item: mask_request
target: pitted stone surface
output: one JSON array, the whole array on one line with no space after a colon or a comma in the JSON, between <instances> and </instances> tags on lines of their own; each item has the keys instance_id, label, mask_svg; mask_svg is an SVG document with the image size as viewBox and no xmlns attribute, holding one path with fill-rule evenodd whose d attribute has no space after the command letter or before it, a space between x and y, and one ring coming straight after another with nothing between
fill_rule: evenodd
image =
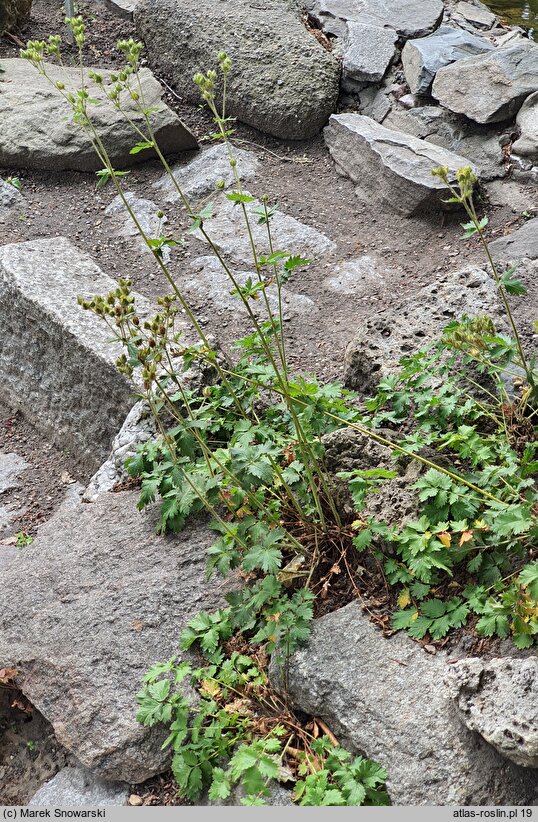
<instances>
[{"instance_id":1,"label":"pitted stone surface","mask_svg":"<svg viewBox=\"0 0 538 822\"><path fill-rule=\"evenodd\" d=\"M82 128L74 122L71 107L59 91L26 60L17 58L1 59L4 73L0 74L0 166L11 168L93 171L99 170L103 165ZM89 104L89 111L92 121L116 168L123 168L145 160L152 155L151 149L130 155L131 148L140 140L133 128L93 82L86 78L86 84L91 98L101 101L100 105ZM162 100L163 89L148 68L142 68L139 74L144 102L149 107L158 109L152 115L152 124L160 149L165 155L197 148L197 141L176 115ZM47 71L53 82L62 81L67 91L76 92L80 85L79 69L48 64ZM129 99L122 99L122 105L134 122L143 128L143 116L137 112L134 102ZM99 70L107 87L110 81L110 71Z\"/></svg>"},{"instance_id":2,"label":"pitted stone surface","mask_svg":"<svg viewBox=\"0 0 538 822\"><path fill-rule=\"evenodd\" d=\"M388 790L394 805L532 805L538 799L536 773L520 767L502 757L478 735L471 732L462 724L443 679L448 666L444 654L427 655L417 643L401 633L385 639L355 602L315 621L309 642L291 657L287 671L288 694L293 705L325 721L342 744L379 762L388 770ZM282 674L272 662L271 679L278 683Z\"/></svg>"},{"instance_id":3,"label":"pitted stone surface","mask_svg":"<svg viewBox=\"0 0 538 822\"><path fill-rule=\"evenodd\" d=\"M463 722L470 730L478 733L501 754L520 766L538 770L538 658L534 655L527 658L509 658L486 660L475 658L458 661L447 672L447 682Z\"/></svg>"},{"instance_id":4,"label":"pitted stone surface","mask_svg":"<svg viewBox=\"0 0 538 822\"><path fill-rule=\"evenodd\" d=\"M470 267L450 274L439 281L425 287L410 297L366 319L362 324L346 350L344 376L346 384L364 394L368 395L373 391L381 378L398 371L400 359L432 341L439 339L445 326L453 319L466 315L470 317L486 314L492 317L499 331L505 330L495 283L482 269Z\"/></svg>"},{"instance_id":5,"label":"pitted stone surface","mask_svg":"<svg viewBox=\"0 0 538 822\"><path fill-rule=\"evenodd\" d=\"M306 29L301 18L300 4L292 0L271 0L261 3L246 3L242 0L204 0L140 0L134 14L137 30L145 43L151 62L171 77L178 92L185 101L199 104L199 89L191 82L194 74L217 66L216 55L223 50L231 57L232 66L227 85L226 111L230 115L262 131L284 140L308 139L318 133L336 107L339 88L340 66L335 56L324 49Z\"/></svg>"}]
</instances>

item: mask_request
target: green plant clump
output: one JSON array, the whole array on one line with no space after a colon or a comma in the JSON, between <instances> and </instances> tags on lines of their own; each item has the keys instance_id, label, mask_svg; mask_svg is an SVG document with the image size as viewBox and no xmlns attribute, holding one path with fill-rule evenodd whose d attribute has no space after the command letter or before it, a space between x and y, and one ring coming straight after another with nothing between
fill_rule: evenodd
<instances>
[{"instance_id":1,"label":"green plant clump","mask_svg":"<svg viewBox=\"0 0 538 822\"><path fill-rule=\"evenodd\" d=\"M175 777L182 795L194 802L207 790L211 799L225 800L239 787L245 804L263 804L275 778L294 783L294 800L303 805L387 805L383 768L342 749L317 719L299 720L267 679L268 656L272 654L285 684L289 657L308 638L313 617L357 598L373 599L391 619L390 630L405 630L418 641L437 641L462 628L482 637L511 637L519 649L532 646L538 634L538 566L536 552L538 498L537 377L534 358L526 359L508 299L526 292L514 271L497 272L484 237L488 221L477 214L473 199L474 177L470 169L461 169L451 198L468 213L465 234L482 242L511 327L511 336L497 331L490 317L462 317L445 328L439 341L402 359L400 373L382 378L374 396L362 399L340 386L290 372L283 321L282 288L311 262L275 245L271 224L277 209L264 195L259 205L243 190L233 147L233 120L225 114L226 89L231 63L224 51L218 55L219 68L193 78L217 126L210 139L224 142L235 179L232 191L214 190L239 209L252 252L252 275L244 282L211 240L212 203L196 209L187 201L158 145L138 80L141 44L129 39L118 44L127 62L108 86L95 71L85 76L81 56L82 87L75 93L56 83L103 162L97 185L113 184L170 288L153 319L140 317L129 279L121 278L115 291L78 302L104 319L125 350L117 366L137 382L159 428L157 437L141 446L126 468L140 483L140 509L160 500L159 532L179 532L191 516L206 511L216 538L208 551L207 573L242 581L226 596L227 608L195 616L181 636L181 651L198 653L201 668L175 658L150 669L138 698L140 720L144 725L167 724ZM146 236L122 191L123 172L114 169L89 112L91 80L124 115L124 99L136 102L143 126L133 124L137 141L131 153L151 148L161 161L179 195L186 217L185 236ZM229 279L230 289L248 316L252 329L227 354L214 347L165 261L162 248L184 245L193 229L201 233ZM327 468L324 436L347 428L392 450L392 464L333 475ZM371 516L371 501L401 479L410 460L421 466L413 487L418 505L416 518L396 525ZM47 77L47 59L60 57L59 38L31 42L21 54ZM180 311L190 320L197 342L187 344L175 324ZM81 53L85 38L82 19L69 20ZM507 375L515 370L520 376L518 393L507 390ZM186 369L198 369L202 379L196 386L187 379ZM265 229L263 244L255 242L255 224ZM198 693L196 703L186 697L186 682ZM435 170L448 186L448 169ZM215 103L219 82L222 108Z\"/></svg>"}]
</instances>

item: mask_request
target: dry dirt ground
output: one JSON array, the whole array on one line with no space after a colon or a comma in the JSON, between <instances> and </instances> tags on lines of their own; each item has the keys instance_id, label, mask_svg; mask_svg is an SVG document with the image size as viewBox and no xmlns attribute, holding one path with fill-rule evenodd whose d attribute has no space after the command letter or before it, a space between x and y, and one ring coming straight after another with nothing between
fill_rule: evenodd
<instances>
[{"instance_id":1,"label":"dry dirt ground","mask_svg":"<svg viewBox=\"0 0 538 822\"><path fill-rule=\"evenodd\" d=\"M337 175L321 137L308 142L286 144L237 123L234 144L255 154L260 162L257 178L248 186L253 195L267 195L283 211L327 234L337 244L334 254L300 272L292 288L312 298L316 305L315 315L288 323L289 359L297 369L317 373L322 379L338 379L341 375L344 351L362 318L421 288L441 273L484 260L478 245L461 241L459 217L431 213L427 219L407 219L380 211L377 206L357 200L352 182ZM16 217L0 221L0 244L64 235L92 256L102 269L111 276L132 276L136 290L152 298L166 291L151 255L140 252L135 243L119 238L104 211L115 195L111 187L96 191L94 175L71 172L37 172L0 168L0 177L19 176L25 203ZM66 754L53 740L49 725L38 715L30 717L19 710L7 711L5 692L0 691L0 803L24 802L43 781L66 763ZM83 480L67 457L43 442L30 423L0 405L0 451L16 451L34 467L24 473L19 493L27 500L27 513L18 525L30 535L64 498L67 477ZM114 67L120 63L114 48L116 39L134 34L132 24L113 15L101 0L87 0L79 5L89 24L85 57L87 65ZM337 263L369 253L385 281L356 296L342 296L320 286ZM62 32L63 4L57 0L34 0L31 20L18 35L22 41ZM206 302L198 307L207 325L225 346L247 329L241 315L223 309L208 292ZM205 111L184 104L175 94L170 77L159 78L168 84L167 101L202 142L213 126ZM151 186L163 173L158 163L148 163L131 171L127 187L141 197L152 197ZM529 295L516 309L526 342L532 345L534 320L538 315L538 283L529 283ZM492 238L515 228L524 219L507 207L485 204ZM206 249L190 236L186 248L174 249L171 271L181 281L190 259ZM174 802L170 782L166 777L153 780L146 791L139 789L148 805ZM0 58L18 56L18 44L6 37L0 39ZM182 232L183 215L169 214L171 231ZM521 194L530 207L537 204L535 191L522 189Z\"/></svg>"}]
</instances>

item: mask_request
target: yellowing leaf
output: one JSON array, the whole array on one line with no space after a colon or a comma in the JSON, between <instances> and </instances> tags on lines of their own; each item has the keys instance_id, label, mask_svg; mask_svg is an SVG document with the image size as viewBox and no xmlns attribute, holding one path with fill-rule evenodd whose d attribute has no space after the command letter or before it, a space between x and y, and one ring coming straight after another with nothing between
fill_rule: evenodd
<instances>
[{"instance_id":1,"label":"yellowing leaf","mask_svg":"<svg viewBox=\"0 0 538 822\"><path fill-rule=\"evenodd\" d=\"M451 537L450 533L446 532L442 532L437 535L439 539L445 548L449 548L451 544Z\"/></svg>"},{"instance_id":2,"label":"yellowing leaf","mask_svg":"<svg viewBox=\"0 0 538 822\"><path fill-rule=\"evenodd\" d=\"M419 614L418 610L412 615L411 620L411 622L415 622L419 615Z\"/></svg>"},{"instance_id":3,"label":"yellowing leaf","mask_svg":"<svg viewBox=\"0 0 538 822\"><path fill-rule=\"evenodd\" d=\"M366 524L365 522L359 519L354 521L351 525L352 530L357 530L363 528Z\"/></svg>"},{"instance_id":4,"label":"yellowing leaf","mask_svg":"<svg viewBox=\"0 0 538 822\"><path fill-rule=\"evenodd\" d=\"M400 609L404 609L410 604L411 600L410 593L408 589L404 589L399 596L397 600L398 605Z\"/></svg>"},{"instance_id":5,"label":"yellowing leaf","mask_svg":"<svg viewBox=\"0 0 538 822\"><path fill-rule=\"evenodd\" d=\"M473 536L473 531L471 531L467 530L462 532L459 542L459 546L461 546L466 543L472 540Z\"/></svg>"}]
</instances>

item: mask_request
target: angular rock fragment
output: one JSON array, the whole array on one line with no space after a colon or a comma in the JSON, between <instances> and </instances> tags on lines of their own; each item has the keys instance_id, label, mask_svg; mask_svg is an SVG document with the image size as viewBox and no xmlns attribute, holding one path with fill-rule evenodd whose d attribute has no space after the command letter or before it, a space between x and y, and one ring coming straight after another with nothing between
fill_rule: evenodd
<instances>
[{"instance_id":1,"label":"angular rock fragment","mask_svg":"<svg viewBox=\"0 0 538 822\"><path fill-rule=\"evenodd\" d=\"M396 805L527 805L536 802L536 774L503 758L479 736L464 727L453 707L449 692L443 681L447 666L444 654L427 655L418 644L401 634L385 639L356 602L315 621L309 643L292 656L287 671L287 687L292 704L326 722L341 743L353 751L362 753L386 767L389 775L387 784L392 803ZM281 679L275 664L270 672L274 683Z\"/></svg>"},{"instance_id":2,"label":"angular rock fragment","mask_svg":"<svg viewBox=\"0 0 538 822\"><path fill-rule=\"evenodd\" d=\"M538 769L538 659L534 656L526 658L509 658L485 660L474 658L462 660L449 667L447 681L453 698L460 712L461 720L470 730L478 733L503 756L520 766Z\"/></svg>"},{"instance_id":3,"label":"angular rock fragment","mask_svg":"<svg viewBox=\"0 0 538 822\"><path fill-rule=\"evenodd\" d=\"M357 22L349 22L347 26L347 35L344 48L342 84L345 89L352 92L357 84L376 83L382 80L395 54L395 44L398 36L395 30L365 23Z\"/></svg>"},{"instance_id":4,"label":"angular rock fragment","mask_svg":"<svg viewBox=\"0 0 538 822\"><path fill-rule=\"evenodd\" d=\"M307 0L306 7L326 32L341 37L345 32L346 22L358 22L371 24L376 26L393 28L404 38L423 36L432 32L442 19L444 8L441 0L399 0L395 4L394 0Z\"/></svg>"},{"instance_id":5,"label":"angular rock fragment","mask_svg":"<svg viewBox=\"0 0 538 822\"><path fill-rule=\"evenodd\" d=\"M132 404L133 385L117 370L115 362L122 348L110 342L110 329L101 319L77 306L78 295L88 298L114 290L116 283L101 271L88 255L80 251L67 238L46 239L0 246L0 326L2 330L0 353L0 395L24 414L30 413L33 423L53 441L69 451L80 464L90 470L96 470L108 453L111 443ZM142 313L150 310L149 303L139 296L137 302Z\"/></svg>"},{"instance_id":6,"label":"angular rock fragment","mask_svg":"<svg viewBox=\"0 0 538 822\"><path fill-rule=\"evenodd\" d=\"M331 116L329 124L324 133L326 143L338 169L353 180L357 187L356 194L365 201L376 200L391 210L407 215L411 215L433 207L439 208L449 195L447 186L430 172L438 166L448 166L451 179L455 181L455 170L470 164L466 159L432 143L414 137L406 133L389 130L368 117L352 113Z\"/></svg>"},{"instance_id":7,"label":"angular rock fragment","mask_svg":"<svg viewBox=\"0 0 538 822\"><path fill-rule=\"evenodd\" d=\"M538 259L538 219L533 219L524 223L520 228L505 236L492 241L489 245L490 251L493 257L496 262L507 262L514 263L525 258L532 260Z\"/></svg>"},{"instance_id":8,"label":"angular rock fragment","mask_svg":"<svg viewBox=\"0 0 538 822\"><path fill-rule=\"evenodd\" d=\"M496 49L488 53L460 60L442 68L437 72L432 88L432 94L443 106L456 113L461 114L478 123L499 122L508 119L516 114L524 100L536 90L538 71L538 45L528 40L523 40L515 45Z\"/></svg>"},{"instance_id":9,"label":"angular rock fragment","mask_svg":"<svg viewBox=\"0 0 538 822\"><path fill-rule=\"evenodd\" d=\"M516 122L521 132L520 137L513 143L512 148L515 153L538 161L538 90L536 92L527 97L517 116Z\"/></svg>"},{"instance_id":10,"label":"angular rock fragment","mask_svg":"<svg viewBox=\"0 0 538 822\"><path fill-rule=\"evenodd\" d=\"M335 57L323 48L304 26L298 4L280 0L255 5L239 0L207 0L203 4L196 0L140 0L133 18L146 45L151 63L157 66L173 79L177 91L186 101L199 103L199 91L192 81L194 73L216 67L216 55L221 51L227 52L233 62L227 85L227 113L260 130L286 140L308 139L318 133L336 107L339 85L340 66Z\"/></svg>"},{"instance_id":11,"label":"angular rock fragment","mask_svg":"<svg viewBox=\"0 0 538 822\"><path fill-rule=\"evenodd\" d=\"M359 328L356 335L349 344L345 355L344 378L346 384L364 394L372 392L381 378L398 371L399 360L404 356L414 353L421 347L440 338L444 327L453 319L466 315L470 317L487 314L493 319L499 330L505 330L495 283L482 269L470 267L445 276L439 281L425 287L405 300L367 318Z\"/></svg>"},{"instance_id":12,"label":"angular rock fragment","mask_svg":"<svg viewBox=\"0 0 538 822\"><path fill-rule=\"evenodd\" d=\"M6 216L13 208L22 203L22 197L19 191L16 187L0 178L0 218Z\"/></svg>"},{"instance_id":13,"label":"angular rock fragment","mask_svg":"<svg viewBox=\"0 0 538 822\"><path fill-rule=\"evenodd\" d=\"M39 530L37 538L5 569L0 594L0 667L15 667L19 673L16 684L52 725L58 740L98 779L139 782L167 768L170 753L160 749L168 731L164 728L145 728L136 721L136 697L143 676L155 662L165 661L178 652L179 636L187 621L201 610L214 610L222 605L221 581L205 582L205 550L213 538L204 524L193 524L177 536L157 537L153 516L136 510L137 492L105 493L94 504L79 504L59 512Z\"/></svg>"},{"instance_id":14,"label":"angular rock fragment","mask_svg":"<svg viewBox=\"0 0 538 822\"><path fill-rule=\"evenodd\" d=\"M235 176L230 164L230 158L226 144L218 144L201 151L185 163L173 165L171 170L179 188L185 197L192 205L196 205L198 200L208 194L215 191L218 183L224 183L225 189L235 185ZM242 182L250 180L255 174L259 165L258 160L255 153L233 147L233 155L237 162L236 170ZM177 202L181 199L178 189L167 173L154 184L154 188L165 197L166 202Z\"/></svg>"},{"instance_id":15,"label":"angular rock fragment","mask_svg":"<svg viewBox=\"0 0 538 822\"><path fill-rule=\"evenodd\" d=\"M38 790L28 802L28 806L46 806L59 807L84 806L88 805L100 807L126 805L129 794L128 785L120 782L106 782L80 767L66 767L61 770Z\"/></svg>"},{"instance_id":16,"label":"angular rock fragment","mask_svg":"<svg viewBox=\"0 0 538 822\"><path fill-rule=\"evenodd\" d=\"M92 171L100 170L103 165L82 128L74 122L71 107L59 91L26 60L17 58L2 59L3 72L0 76L0 166L11 168ZM141 138L95 84L86 77L86 84L91 98L100 101L99 105L88 104L89 115L115 167L120 169L143 161L154 155L150 148L131 155L130 150ZM161 150L166 155L197 148L197 140L176 115L162 100L163 89L148 68L141 68L139 75L145 107L157 109L151 114L153 129ZM47 71L53 82L64 82L66 91L75 93L80 86L80 73L79 69L48 64ZM133 122L144 130L144 120L131 99L122 97L122 105ZM110 71L99 70L107 87L110 82Z\"/></svg>"},{"instance_id":17,"label":"angular rock fragment","mask_svg":"<svg viewBox=\"0 0 538 822\"><path fill-rule=\"evenodd\" d=\"M158 239L164 232L164 227L167 221L167 216L159 216L160 210L159 206L151 200L137 196L133 192L125 191L124 196L140 227L148 239ZM120 236L127 238L134 238L137 245L140 249L148 253L152 253L141 236L139 230L126 207L122 197L118 194L105 209L105 215L112 218L118 227ZM165 263L170 262L170 247L164 246L161 250L162 258Z\"/></svg>"},{"instance_id":18,"label":"angular rock fragment","mask_svg":"<svg viewBox=\"0 0 538 822\"><path fill-rule=\"evenodd\" d=\"M463 0L457 3L456 8L456 13L461 15L475 27L483 29L491 29L496 20L496 16L481 2L467 2L467 0Z\"/></svg>"},{"instance_id":19,"label":"angular rock fragment","mask_svg":"<svg viewBox=\"0 0 538 822\"><path fill-rule=\"evenodd\" d=\"M492 44L483 38L473 35L462 30L446 26L442 26L428 37L416 39L407 41L402 52L402 59L405 76L412 93L423 95L428 94L437 71L442 67L464 58L493 50Z\"/></svg>"},{"instance_id":20,"label":"angular rock fragment","mask_svg":"<svg viewBox=\"0 0 538 822\"><path fill-rule=\"evenodd\" d=\"M214 202L213 216L204 222L204 228L218 249L228 258L247 265L253 265L253 259L249 236L245 228L244 218L242 209L221 194ZM318 258L335 249L335 243L321 232L280 211L276 211L271 221L271 231L274 249L300 255L309 258ZM251 229L259 254L270 254L267 228L259 223L260 213L255 213L263 209L262 203L256 199L246 204L247 213L249 217ZM201 233L197 230L193 235L205 241Z\"/></svg>"}]
</instances>

